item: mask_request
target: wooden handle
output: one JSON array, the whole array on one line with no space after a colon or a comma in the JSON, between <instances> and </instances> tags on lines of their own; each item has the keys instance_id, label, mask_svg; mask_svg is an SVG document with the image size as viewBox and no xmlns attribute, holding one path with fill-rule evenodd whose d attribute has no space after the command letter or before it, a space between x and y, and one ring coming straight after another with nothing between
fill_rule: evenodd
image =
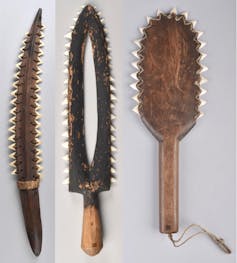
<instances>
[{"instance_id":1,"label":"wooden handle","mask_svg":"<svg viewBox=\"0 0 237 263\"><path fill-rule=\"evenodd\" d=\"M81 247L84 252L91 256L93 256L99 253L103 246L102 235L102 228L100 214L98 205L98 201L96 200L93 201L92 204L88 204L86 200L87 197L84 196L84 206L83 227L82 234ZM96 197L92 197L98 199L97 194Z\"/></svg>"},{"instance_id":2,"label":"wooden handle","mask_svg":"<svg viewBox=\"0 0 237 263\"><path fill-rule=\"evenodd\" d=\"M159 173L160 183L160 233L174 233L178 231L178 150L179 152L178 145L178 139L174 137L170 136L165 138L159 145L159 165L160 169Z\"/></svg>"}]
</instances>

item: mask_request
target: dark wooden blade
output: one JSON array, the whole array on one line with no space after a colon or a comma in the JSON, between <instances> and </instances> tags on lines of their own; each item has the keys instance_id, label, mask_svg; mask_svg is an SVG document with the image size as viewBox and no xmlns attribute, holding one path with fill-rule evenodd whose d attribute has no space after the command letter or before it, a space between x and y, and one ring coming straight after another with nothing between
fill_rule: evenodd
<instances>
[{"instance_id":1,"label":"dark wooden blade","mask_svg":"<svg viewBox=\"0 0 237 263\"><path fill-rule=\"evenodd\" d=\"M39 256L41 252L42 244L42 228L41 217L40 212L39 197L38 189L32 189L34 190L30 190L20 191L20 195L22 207L24 218L27 235L33 252L36 256Z\"/></svg>"},{"instance_id":2,"label":"dark wooden blade","mask_svg":"<svg viewBox=\"0 0 237 263\"><path fill-rule=\"evenodd\" d=\"M81 247L88 255L93 256L97 254L101 250L103 245L102 236L102 227L101 223L98 197L98 193L110 189L111 174L113 171L113 167L111 163L113 147L112 140L112 112L111 108L113 105L114 95L111 90L112 79L110 73L110 63L108 47L103 25L98 14L92 6L88 5L82 11L79 16L71 35L71 40L69 54L69 63L68 70L69 74L68 85L68 97L69 157L69 191L81 193L84 195L84 210L82 240ZM89 164L86 149L84 115L84 60L87 37L91 39L96 76L97 98L97 113L98 119L97 138L93 161Z\"/></svg>"},{"instance_id":3,"label":"dark wooden blade","mask_svg":"<svg viewBox=\"0 0 237 263\"><path fill-rule=\"evenodd\" d=\"M68 97L69 113L68 117L69 135L69 180L70 178L69 190L73 192L85 193L97 192L109 190L110 186L111 168L112 168L111 161L111 124L111 92L110 88L111 82L110 75L109 56L108 47L103 25L97 13L93 7L88 4L83 10L79 16L71 36L71 44L69 52L69 72ZM94 157L92 163L88 163L85 138L84 127L84 56L87 37L90 37L93 49L93 53L96 77L97 95L98 128L97 133L97 139Z\"/></svg>"},{"instance_id":4,"label":"dark wooden blade","mask_svg":"<svg viewBox=\"0 0 237 263\"><path fill-rule=\"evenodd\" d=\"M42 239L42 229L40 215L40 208L38 192L41 166L41 155L39 147L40 141L39 120L40 116L38 112L40 108L39 101L39 91L40 89L38 85L41 81L39 76L40 72L39 67L41 63L40 57L43 54L41 49L42 45L41 40L43 36L42 29L43 27L41 23L42 10L39 9L29 32L25 37L19 58L19 62L17 65L18 70L16 74L16 80L14 84L14 89L12 93L13 98L11 102L13 106L11 110L11 126L9 130L12 134L9 138L12 143L9 148L13 151L9 156L14 160L11 164L14 169L13 173L17 175L18 185L20 192L21 199L26 228L30 243L33 251L36 256L40 255Z\"/></svg>"}]
</instances>

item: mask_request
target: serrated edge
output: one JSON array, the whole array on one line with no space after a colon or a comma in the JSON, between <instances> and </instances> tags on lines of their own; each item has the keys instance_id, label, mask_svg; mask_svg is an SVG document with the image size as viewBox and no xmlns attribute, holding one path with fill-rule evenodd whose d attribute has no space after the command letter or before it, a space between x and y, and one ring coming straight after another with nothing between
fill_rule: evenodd
<instances>
[{"instance_id":1,"label":"serrated edge","mask_svg":"<svg viewBox=\"0 0 237 263\"><path fill-rule=\"evenodd\" d=\"M25 33L26 37L23 39L21 48L20 49L20 53L17 57L21 60L17 62L16 67L16 72L14 76L14 80L12 85L11 96L10 102L11 106L9 114L9 129L8 127L9 135L8 139L10 143L8 147L9 149L9 165L11 168L11 175L17 175L16 158L16 144L15 140L16 118L16 105L17 95L16 95L18 88L19 78L24 50L26 41L29 33ZM40 38L39 49L40 53L38 55L37 71L36 74L37 79L36 84L37 89L35 90L36 100L36 106L35 110L36 114L36 121L35 119L36 124L35 129L36 133L35 137L36 143L35 147L36 149L36 156L35 154L36 162L36 166L37 174L41 180L42 178L42 173L43 167L38 164L42 163L42 153L38 146L41 144L39 139L41 136L41 132L39 128L40 126L39 120L41 117L40 111L40 106L38 103L40 100L40 88L37 84L43 81L41 79L39 76L42 72L39 67L39 66L43 64L42 60L38 57L44 55L41 49L44 45L42 39L44 36L43 31L45 27L43 25L40 30L40 34L41 34Z\"/></svg>"},{"instance_id":2,"label":"serrated edge","mask_svg":"<svg viewBox=\"0 0 237 263\"><path fill-rule=\"evenodd\" d=\"M69 60L68 58L71 41L71 35L74 28L77 20L79 16L85 7L86 6L81 6L80 10L77 12L77 16L74 20L74 24L70 26L70 31L64 36L67 40L65 46L65 52L66 60L64 63L65 68L64 72L67 76L64 82L65 86L63 93L64 98L63 105L64 106L63 111L63 126L66 126L66 130L64 129L62 134L63 138L63 143L64 147L68 150L62 154L64 154L63 158L66 163L67 161L66 167L69 167L69 160L68 143L69 145L68 136L68 118L67 120L68 114L68 96L67 98L68 92L68 68ZM115 127L116 121L115 104L117 103L116 88L114 82L114 78L110 75L110 118L111 126L110 124L111 142L111 157L113 160L115 159L113 150L115 149L116 137L116 132ZM101 15L101 11L98 11L96 7L94 6L96 13L99 18L102 25L105 36L105 40L107 44L108 57L109 63L110 73L112 75L111 58L111 52L110 43L108 35L108 31L104 23L104 19ZM112 165L114 169L114 162ZM64 110L67 108L67 111Z\"/></svg>"},{"instance_id":3,"label":"serrated edge","mask_svg":"<svg viewBox=\"0 0 237 263\"><path fill-rule=\"evenodd\" d=\"M130 76L136 81L130 84L131 88L136 91L135 96L133 93L132 99L136 101L136 105L133 109L134 112L139 114L139 109L141 106L139 99L142 93L140 87L144 81L139 77L143 70L140 65L143 59L142 52L144 50L144 46L142 45L142 41L147 38L146 31L151 25L152 19L157 21L161 19L161 16L165 16L169 18L169 19L175 16L175 20L178 21L182 19L184 24L190 26L191 31L196 34L194 41L198 44L196 49L200 55L196 61L201 68L195 73L200 75L200 81L194 84L199 88L199 93L196 97L196 100L198 100L197 114L195 117L197 119L204 115L199 109L207 103L199 98L207 92L203 87L203 84L205 84L207 80L201 75L209 69L204 65L200 63L206 56L206 54L201 52L201 49L207 44L199 40L204 33L196 30L195 31L196 21L188 20L188 13L184 12L178 13L175 7L170 12L166 13L163 12L158 9L157 12L156 17L147 17L147 22L146 26L140 28L141 37L133 42L139 47L131 53L135 57L135 61L132 62L132 67L136 70Z\"/></svg>"}]
</instances>

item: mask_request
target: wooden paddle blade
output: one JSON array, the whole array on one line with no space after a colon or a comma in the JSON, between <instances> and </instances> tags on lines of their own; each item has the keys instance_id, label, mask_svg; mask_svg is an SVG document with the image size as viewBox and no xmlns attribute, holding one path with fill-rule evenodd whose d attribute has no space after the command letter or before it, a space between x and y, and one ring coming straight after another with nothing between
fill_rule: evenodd
<instances>
[{"instance_id":1,"label":"wooden paddle blade","mask_svg":"<svg viewBox=\"0 0 237 263\"><path fill-rule=\"evenodd\" d=\"M149 18L147 27L141 29L143 36L140 41L135 42L140 49L133 54L139 59L134 65L138 70L132 76L136 81L132 87L138 90L138 94L134 98L138 103L138 110L144 123L156 138L160 141L159 147L160 201L160 231L163 233L173 233L178 231L178 157L179 141L195 124L197 119L200 115L199 108L202 103L199 97L202 92L200 85L203 83L200 73L205 69L199 63L202 58L202 54L199 51L202 45L198 38L200 34L193 29L194 23L186 20L186 14L177 15L173 9L169 14L158 13L157 18Z\"/></svg>"},{"instance_id":2,"label":"wooden paddle blade","mask_svg":"<svg viewBox=\"0 0 237 263\"><path fill-rule=\"evenodd\" d=\"M137 86L140 91L139 98L139 105L138 109L141 116L146 125L157 138L161 140L167 134L172 133L180 138L194 125L199 114L199 109L200 102L199 98L200 90L199 86L201 78L199 73L201 69L199 61L201 55L199 51L200 44L197 38L197 32L193 31L193 26L191 22L187 22L184 16L171 13L167 15L161 14L155 19L150 19L148 25L143 31L144 33L143 38L140 42L141 48L138 54L140 61L138 64L139 70L137 76L139 82Z\"/></svg>"}]
</instances>

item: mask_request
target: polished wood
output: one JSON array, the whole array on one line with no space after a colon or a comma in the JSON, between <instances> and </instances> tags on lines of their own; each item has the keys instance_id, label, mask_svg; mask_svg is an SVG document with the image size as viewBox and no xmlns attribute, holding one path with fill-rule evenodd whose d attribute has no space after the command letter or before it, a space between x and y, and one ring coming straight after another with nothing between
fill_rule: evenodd
<instances>
[{"instance_id":1,"label":"polished wood","mask_svg":"<svg viewBox=\"0 0 237 263\"><path fill-rule=\"evenodd\" d=\"M159 196L160 204L160 228L161 232L165 232L165 233L169 232L173 233L178 231L178 146L179 142L177 138L172 136L164 138L159 144L159 169L160 177L159 181L160 189L159 193L160 197Z\"/></svg>"},{"instance_id":2,"label":"polished wood","mask_svg":"<svg viewBox=\"0 0 237 263\"><path fill-rule=\"evenodd\" d=\"M200 103L199 97L200 91L199 85L200 79L200 74L198 74L201 68L198 62L200 58L200 54L198 48L200 44L197 39L197 33L193 31L193 24L187 22L184 16L172 14L160 14L156 19L150 20L149 24L144 30L143 38L140 43L142 47L138 53L140 60L138 64L140 70L138 74L139 104L138 110L144 123L152 133L159 140L160 146L159 162L160 192L160 231L163 233L173 233L178 231L178 154L179 142L191 128L195 125L199 112L198 108Z\"/></svg>"},{"instance_id":3,"label":"polished wood","mask_svg":"<svg viewBox=\"0 0 237 263\"><path fill-rule=\"evenodd\" d=\"M22 190L20 191L20 195L25 225L26 230L29 242L33 252L36 256L39 256L41 252L42 244L42 227L40 209L40 205L39 198L38 189L33 189L35 190Z\"/></svg>"},{"instance_id":4,"label":"polished wood","mask_svg":"<svg viewBox=\"0 0 237 263\"><path fill-rule=\"evenodd\" d=\"M99 253L103 246L102 237L102 231L101 220L99 212L99 209L94 205L90 205L84 208L83 225L82 236L81 247L85 253L86 253L91 256L94 256Z\"/></svg>"}]
</instances>

